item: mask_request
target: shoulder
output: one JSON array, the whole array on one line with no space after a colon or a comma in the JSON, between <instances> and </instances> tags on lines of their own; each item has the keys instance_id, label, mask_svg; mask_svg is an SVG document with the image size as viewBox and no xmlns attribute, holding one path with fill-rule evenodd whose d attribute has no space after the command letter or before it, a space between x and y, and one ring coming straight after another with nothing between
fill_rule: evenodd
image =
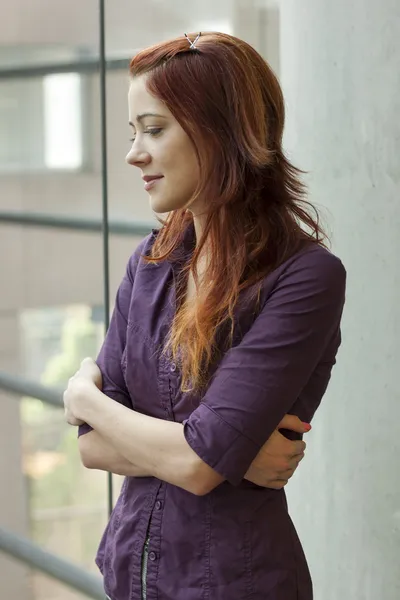
<instances>
[{"instance_id":1,"label":"shoulder","mask_svg":"<svg viewBox=\"0 0 400 600\"><path fill-rule=\"evenodd\" d=\"M297 253L277 269L279 273L278 279L283 279L289 277L297 277L301 282L304 278L318 281L326 285L345 285L346 279L346 270L340 258L327 249L319 245L311 245Z\"/></svg>"},{"instance_id":2,"label":"shoulder","mask_svg":"<svg viewBox=\"0 0 400 600\"><path fill-rule=\"evenodd\" d=\"M341 260L329 250L316 244L308 246L295 254L281 265L272 273L266 277L264 289L266 293L265 299L267 303L275 297L284 302L289 301L300 301L309 304L317 303L321 301L339 305L344 303L346 284L346 270Z\"/></svg>"},{"instance_id":3,"label":"shoulder","mask_svg":"<svg viewBox=\"0 0 400 600\"><path fill-rule=\"evenodd\" d=\"M143 259L143 257L149 255L151 251L151 249L158 234L159 230L153 229L147 236L140 241L133 253L130 257L128 262L127 269L127 273L128 277L132 280L140 264L146 264Z\"/></svg>"}]
</instances>

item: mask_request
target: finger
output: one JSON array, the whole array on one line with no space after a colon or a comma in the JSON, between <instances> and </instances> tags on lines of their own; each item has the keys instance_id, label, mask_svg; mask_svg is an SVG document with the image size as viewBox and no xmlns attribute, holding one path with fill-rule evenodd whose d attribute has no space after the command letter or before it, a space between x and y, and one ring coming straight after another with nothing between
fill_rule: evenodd
<instances>
[{"instance_id":1,"label":"finger","mask_svg":"<svg viewBox=\"0 0 400 600\"><path fill-rule=\"evenodd\" d=\"M288 464L287 466L287 470L284 470L279 473L279 475L282 475L282 473L286 473L288 471L295 471L303 459L304 458L304 454L298 454L300 455L294 457Z\"/></svg>"},{"instance_id":2,"label":"finger","mask_svg":"<svg viewBox=\"0 0 400 600\"><path fill-rule=\"evenodd\" d=\"M275 473L280 477L284 475L289 472L294 472L297 468L302 459L303 459L304 455L299 455L280 461L279 465L277 464L275 468Z\"/></svg>"},{"instance_id":3,"label":"finger","mask_svg":"<svg viewBox=\"0 0 400 600\"><path fill-rule=\"evenodd\" d=\"M101 377L100 370L96 362L92 358L86 357L81 363L79 372L81 376L91 379L92 381L96 381Z\"/></svg>"},{"instance_id":4,"label":"finger","mask_svg":"<svg viewBox=\"0 0 400 600\"><path fill-rule=\"evenodd\" d=\"M291 459L287 465L287 470L292 470L292 471L296 470L299 464L303 458L305 456L298 455L298 456ZM282 471L285 472L286 472L286 470Z\"/></svg>"},{"instance_id":5,"label":"finger","mask_svg":"<svg viewBox=\"0 0 400 600\"><path fill-rule=\"evenodd\" d=\"M287 483L288 481L284 479L277 479L273 481L268 483L268 488L270 488L278 490L283 489L283 488Z\"/></svg>"},{"instance_id":6,"label":"finger","mask_svg":"<svg viewBox=\"0 0 400 600\"><path fill-rule=\"evenodd\" d=\"M287 454L292 458L296 457L300 455L304 455L307 446L305 442L301 440L293 441L287 441L289 442L288 447Z\"/></svg>"},{"instance_id":7,"label":"finger","mask_svg":"<svg viewBox=\"0 0 400 600\"><path fill-rule=\"evenodd\" d=\"M91 370L94 368L98 369L97 368L97 365L94 360L90 357L86 357L82 360L80 368L81 369L87 370L85 369Z\"/></svg>"},{"instance_id":8,"label":"finger","mask_svg":"<svg viewBox=\"0 0 400 600\"><path fill-rule=\"evenodd\" d=\"M293 475L295 471L295 469L289 469L279 474L278 475L277 480L280 481L285 481L287 482Z\"/></svg>"},{"instance_id":9,"label":"finger","mask_svg":"<svg viewBox=\"0 0 400 600\"><path fill-rule=\"evenodd\" d=\"M81 425L82 421L81 421L75 417L70 413L69 412L66 416L67 423L72 426L76 426L74 427Z\"/></svg>"},{"instance_id":10,"label":"finger","mask_svg":"<svg viewBox=\"0 0 400 600\"><path fill-rule=\"evenodd\" d=\"M276 429L286 429L300 433L306 433L311 430L311 425L307 423L302 422L296 415L287 414L283 418Z\"/></svg>"}]
</instances>

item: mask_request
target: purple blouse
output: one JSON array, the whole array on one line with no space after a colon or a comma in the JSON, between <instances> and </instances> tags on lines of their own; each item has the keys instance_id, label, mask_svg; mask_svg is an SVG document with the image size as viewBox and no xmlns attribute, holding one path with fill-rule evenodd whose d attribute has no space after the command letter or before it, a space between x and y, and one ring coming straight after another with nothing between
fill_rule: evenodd
<instances>
[{"instance_id":1,"label":"purple blouse","mask_svg":"<svg viewBox=\"0 0 400 600\"><path fill-rule=\"evenodd\" d=\"M149 539L147 567L147 600L312 600L312 584L303 551L288 512L284 490L264 489L244 480L245 473L262 446L287 412L297 415L304 421L311 420L327 387L340 343L340 322L344 301L346 273L341 261L327 250L312 243L288 260L263 280L259 312L243 297L237 308L234 345L214 368L206 392L198 395L180 392L180 369L160 353L175 312L177 278L193 247L193 228L188 228L178 257L158 264L146 264L139 255L149 253L156 231L143 240L129 261L126 273L118 291L110 327L98 359L103 376L103 390L108 396L134 410L154 417L183 423L186 441L204 461L226 480L209 494L200 497L153 477L139 478L127 477L99 547L96 562L103 575L106 593L114 600L136 600L141 598L141 574L144 543ZM83 424L79 433L84 434L91 428Z\"/></svg>"}]
</instances>

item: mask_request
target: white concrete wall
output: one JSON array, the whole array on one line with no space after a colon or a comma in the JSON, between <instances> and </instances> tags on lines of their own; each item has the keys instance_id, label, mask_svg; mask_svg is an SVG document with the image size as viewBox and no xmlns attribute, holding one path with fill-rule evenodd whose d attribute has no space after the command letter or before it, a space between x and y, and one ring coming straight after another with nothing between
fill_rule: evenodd
<instances>
[{"instance_id":1,"label":"white concrete wall","mask_svg":"<svg viewBox=\"0 0 400 600\"><path fill-rule=\"evenodd\" d=\"M333 248L343 260L348 270L348 288L343 329L343 345L330 389L316 418L306 457L294 482L289 487L289 501L310 561L315 583L315 600L398 600L400 596L400 483L398 422L400 418L399 364L400 360L400 271L398 258L400 253L400 99L400 54L398 42L400 33L400 4L395 0L349 2L321 0L283 0L281 4L281 74L288 111L286 145L294 161L311 172L309 178L311 199L329 208L334 231Z\"/></svg>"}]
</instances>

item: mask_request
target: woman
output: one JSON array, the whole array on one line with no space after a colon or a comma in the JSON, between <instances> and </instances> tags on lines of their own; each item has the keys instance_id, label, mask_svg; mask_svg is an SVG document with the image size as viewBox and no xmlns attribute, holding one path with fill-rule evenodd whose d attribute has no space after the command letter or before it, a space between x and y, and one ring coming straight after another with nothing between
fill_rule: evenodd
<instances>
[{"instance_id":1,"label":"woman","mask_svg":"<svg viewBox=\"0 0 400 600\"><path fill-rule=\"evenodd\" d=\"M131 258L118 293L109 331L97 361L85 360L64 395L68 423L80 426L79 446L84 465L128 475L98 550L97 563L103 575L106 593L113 600L141 599L176 600L311 600L312 588L305 557L288 512L283 487L303 455L304 442L287 441L294 457L283 474L278 465L288 452L276 428L291 427L299 438L306 431L326 389L340 342L340 324L345 292L345 270L340 261L323 246L323 235L307 201L296 170L282 152L284 105L279 82L261 56L245 42L223 33L184 36L142 51L132 60L129 105L132 145L127 161L140 169L154 212L169 214L160 230L145 238Z\"/></svg>"}]
</instances>

